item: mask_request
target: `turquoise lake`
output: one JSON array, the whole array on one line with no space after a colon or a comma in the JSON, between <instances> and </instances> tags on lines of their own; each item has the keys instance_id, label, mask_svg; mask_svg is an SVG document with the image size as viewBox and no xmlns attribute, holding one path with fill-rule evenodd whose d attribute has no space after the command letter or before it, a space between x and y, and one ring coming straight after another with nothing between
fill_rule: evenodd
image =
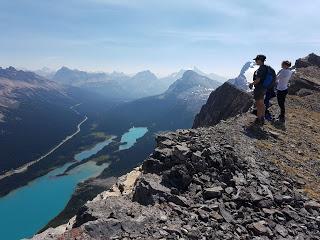
<instances>
[{"instance_id":1,"label":"turquoise lake","mask_svg":"<svg viewBox=\"0 0 320 240\"><path fill-rule=\"evenodd\" d=\"M42 228L62 210L69 200L75 189L76 185L80 182L92 177L98 176L104 169L108 167L108 163L98 166L93 162L89 161L71 170L67 175L57 177L55 176L62 173L73 163L68 163L31 182L26 186L20 188L12 192L6 196L0 199L0 238L7 240L16 240L30 237ZM131 148L136 142L140 138L147 134L148 128L132 128L127 132L122 135L121 140L124 144L119 147L119 151ZM75 160L82 161L97 153L112 142L112 138L99 143L92 148L86 150L74 156Z\"/></svg>"},{"instance_id":2,"label":"turquoise lake","mask_svg":"<svg viewBox=\"0 0 320 240\"><path fill-rule=\"evenodd\" d=\"M122 135L121 142L122 143L119 147L119 150L125 150L130 148L136 143L137 139L138 139L144 136L148 131L148 129L146 128L138 128L132 127L128 132Z\"/></svg>"}]
</instances>

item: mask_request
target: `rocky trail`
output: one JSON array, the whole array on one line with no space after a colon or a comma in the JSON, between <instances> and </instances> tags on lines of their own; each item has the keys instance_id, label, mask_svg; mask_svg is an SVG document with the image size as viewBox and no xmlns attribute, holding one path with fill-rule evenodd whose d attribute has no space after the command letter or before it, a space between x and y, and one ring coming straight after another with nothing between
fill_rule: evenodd
<instances>
[{"instance_id":1,"label":"rocky trail","mask_svg":"<svg viewBox=\"0 0 320 240\"><path fill-rule=\"evenodd\" d=\"M311 65L297 71L292 81L292 95L288 99L287 124L267 123L263 128L252 124L255 117L249 113L236 114L244 111L241 104L231 104L240 108L232 113L233 117L221 121L216 126L210 126L210 122L215 121L207 110L216 105L211 101L198 116L198 123L193 126L200 128L182 130L159 134L156 139L157 145L153 153L143 162L142 166L122 177L118 181L109 191L101 193L94 199L83 206L74 218L67 224L54 229L49 229L33 238L37 240L44 239L129 239L259 239L292 239L297 240L320 239L320 186L319 182L320 166L320 125L320 94L316 80L320 66L314 66L314 57ZM253 101L245 96L238 101ZM275 103L272 110L275 115L277 110ZM300 62L309 64L308 59Z\"/></svg>"}]
</instances>

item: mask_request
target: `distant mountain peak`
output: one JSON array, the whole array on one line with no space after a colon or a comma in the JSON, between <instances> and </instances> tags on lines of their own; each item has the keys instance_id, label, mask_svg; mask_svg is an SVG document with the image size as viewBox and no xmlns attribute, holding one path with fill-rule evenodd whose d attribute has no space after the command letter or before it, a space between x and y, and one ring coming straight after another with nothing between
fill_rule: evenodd
<instances>
[{"instance_id":1,"label":"distant mountain peak","mask_svg":"<svg viewBox=\"0 0 320 240\"><path fill-rule=\"evenodd\" d=\"M142 71L135 74L133 78L147 78L152 80L157 79L158 79L156 75L149 70L144 70L146 71Z\"/></svg>"},{"instance_id":2,"label":"distant mountain peak","mask_svg":"<svg viewBox=\"0 0 320 240\"><path fill-rule=\"evenodd\" d=\"M0 69L0 77L6 78L12 80L24 81L43 80L41 77L32 72L28 71L18 70L15 68L11 66L5 69L1 68Z\"/></svg>"},{"instance_id":3,"label":"distant mountain peak","mask_svg":"<svg viewBox=\"0 0 320 240\"><path fill-rule=\"evenodd\" d=\"M17 71L14 67L10 66L6 69L9 71Z\"/></svg>"},{"instance_id":4,"label":"distant mountain peak","mask_svg":"<svg viewBox=\"0 0 320 240\"><path fill-rule=\"evenodd\" d=\"M202 76L200 75L194 71L192 70L186 70L184 73L182 78L185 79L197 76Z\"/></svg>"},{"instance_id":5,"label":"distant mountain peak","mask_svg":"<svg viewBox=\"0 0 320 240\"><path fill-rule=\"evenodd\" d=\"M200 75L205 76L211 79L216 81L223 82L227 81L228 80L224 77L214 73L210 73L208 74L199 69L198 67L194 66L193 69L193 71L199 74Z\"/></svg>"},{"instance_id":6,"label":"distant mountain peak","mask_svg":"<svg viewBox=\"0 0 320 240\"><path fill-rule=\"evenodd\" d=\"M220 84L220 83L205 76L200 75L194 71L192 70L189 70L185 71L182 77L174 82L174 83L170 85L169 89L166 92L166 94L177 93L181 93L196 88L213 89L217 88Z\"/></svg>"},{"instance_id":7,"label":"distant mountain peak","mask_svg":"<svg viewBox=\"0 0 320 240\"><path fill-rule=\"evenodd\" d=\"M65 66L62 66L60 69L59 68L57 72L62 71L64 72L69 71L78 71L76 70L72 70L72 69Z\"/></svg>"}]
</instances>

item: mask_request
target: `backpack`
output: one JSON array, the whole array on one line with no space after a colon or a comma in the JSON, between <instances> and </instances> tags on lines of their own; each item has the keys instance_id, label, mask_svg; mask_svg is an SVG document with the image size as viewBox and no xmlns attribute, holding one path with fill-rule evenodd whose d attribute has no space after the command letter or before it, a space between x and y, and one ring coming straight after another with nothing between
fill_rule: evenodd
<instances>
[{"instance_id":1,"label":"backpack","mask_svg":"<svg viewBox=\"0 0 320 240\"><path fill-rule=\"evenodd\" d=\"M275 70L271 67L270 66L266 66L267 68L267 73L265 78L263 82L263 87L266 89L271 89L275 87L276 83L276 74Z\"/></svg>"}]
</instances>

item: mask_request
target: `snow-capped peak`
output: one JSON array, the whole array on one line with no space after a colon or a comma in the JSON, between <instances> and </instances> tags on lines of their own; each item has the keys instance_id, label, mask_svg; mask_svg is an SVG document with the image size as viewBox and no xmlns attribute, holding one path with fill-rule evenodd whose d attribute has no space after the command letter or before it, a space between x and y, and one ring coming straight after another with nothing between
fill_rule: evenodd
<instances>
[{"instance_id":1,"label":"snow-capped peak","mask_svg":"<svg viewBox=\"0 0 320 240\"><path fill-rule=\"evenodd\" d=\"M246 62L248 63L245 63L240 72L239 76L233 79L228 80L228 82L234 85L238 88L247 91L249 91L249 82L250 84L253 80L253 75L256 70L258 67L255 63L251 62Z\"/></svg>"}]
</instances>

